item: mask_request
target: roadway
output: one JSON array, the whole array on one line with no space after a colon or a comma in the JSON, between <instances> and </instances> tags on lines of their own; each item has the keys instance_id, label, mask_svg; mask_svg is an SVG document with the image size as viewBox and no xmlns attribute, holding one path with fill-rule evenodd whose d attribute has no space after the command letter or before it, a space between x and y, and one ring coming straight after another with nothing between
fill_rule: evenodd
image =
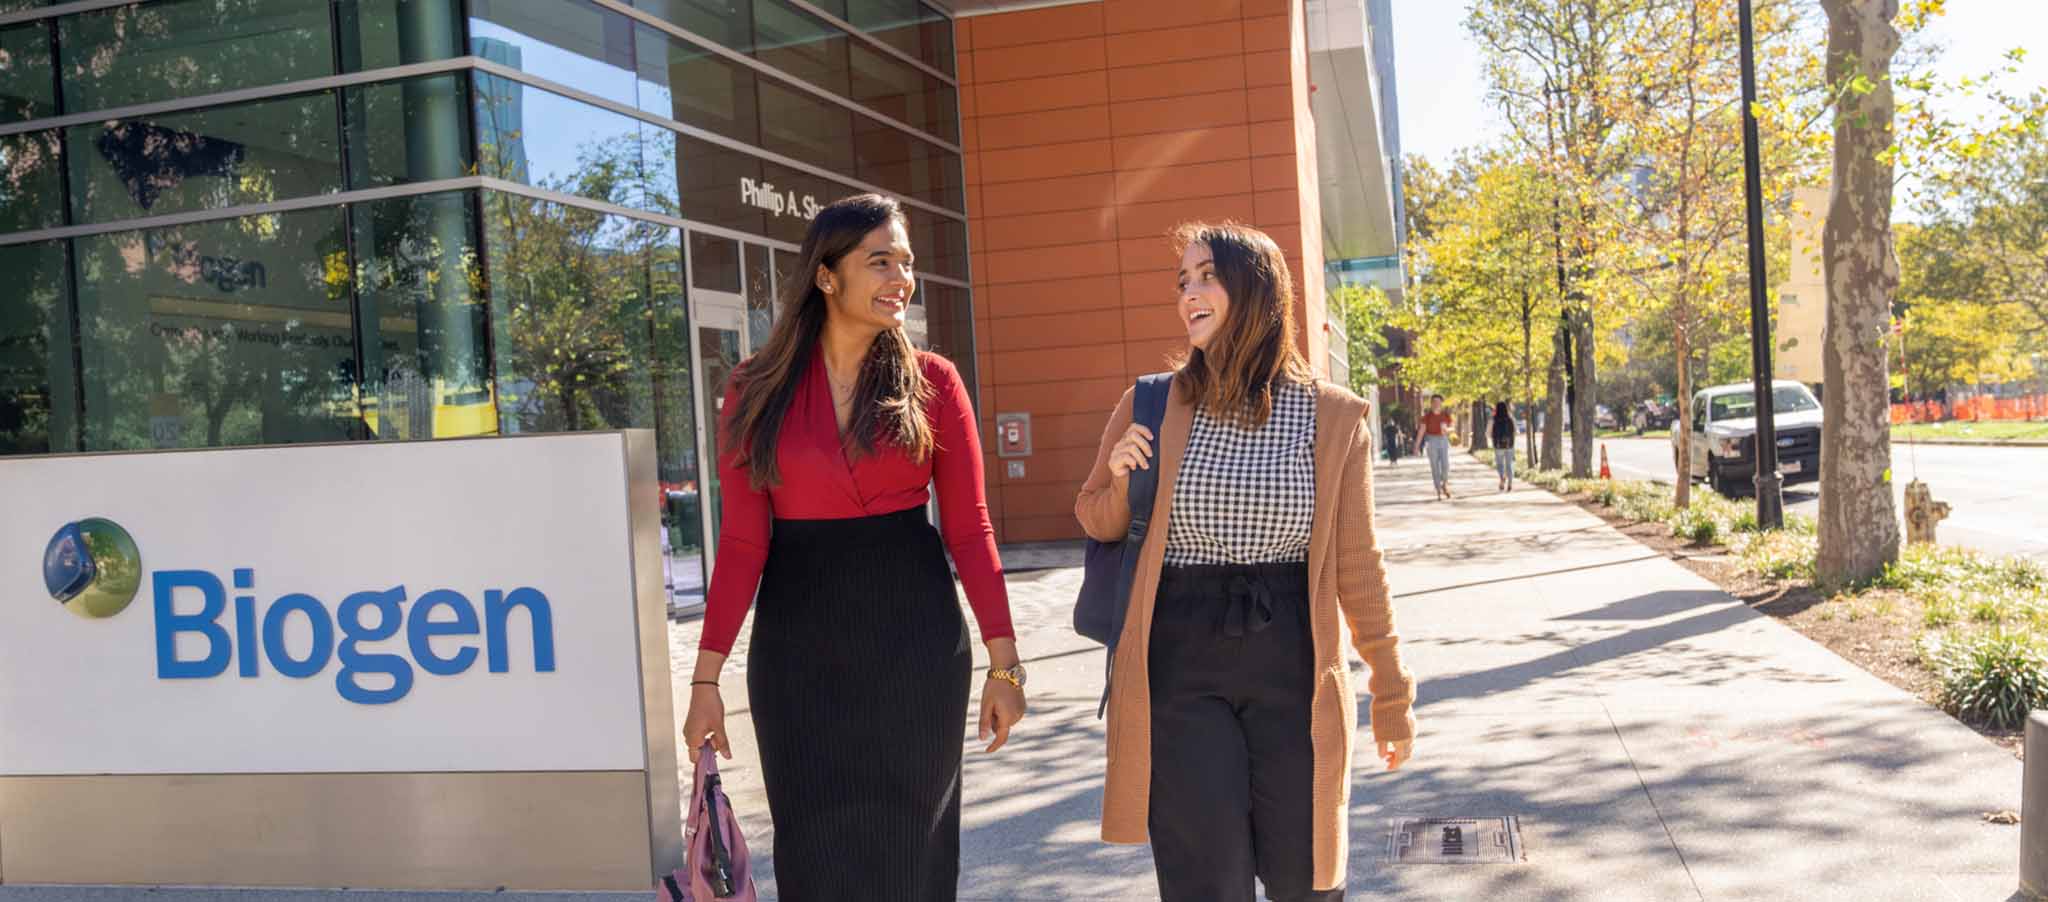
<instances>
[{"instance_id":1,"label":"roadway","mask_svg":"<svg viewBox=\"0 0 2048 902\"><path fill-rule=\"evenodd\" d=\"M1903 511L1903 486L1916 477L1928 484L1936 500L1951 503L1952 515L1940 525L1937 533L1941 542L1996 554L2023 554L2048 561L2048 472L2048 448L1991 447L1894 444L1895 499ZM1669 484L1674 476L1669 438L1603 439L1615 477L1652 480ZM1785 488L1786 510L1818 517L1818 483L1801 483Z\"/></svg>"}]
</instances>

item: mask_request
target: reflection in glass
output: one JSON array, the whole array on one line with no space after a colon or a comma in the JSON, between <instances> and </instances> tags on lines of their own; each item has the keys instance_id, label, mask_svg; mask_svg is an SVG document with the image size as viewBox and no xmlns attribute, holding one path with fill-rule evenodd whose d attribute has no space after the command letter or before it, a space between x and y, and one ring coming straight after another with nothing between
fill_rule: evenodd
<instances>
[{"instance_id":1,"label":"reflection in glass","mask_svg":"<svg viewBox=\"0 0 2048 902\"><path fill-rule=\"evenodd\" d=\"M471 158L465 107L468 81L455 73L347 89L344 96L348 125L351 181L353 189L461 177L469 172Z\"/></svg>"},{"instance_id":2,"label":"reflection in glass","mask_svg":"<svg viewBox=\"0 0 2048 902\"><path fill-rule=\"evenodd\" d=\"M51 56L48 43L48 22L33 22L0 29L0 123L10 123L55 115L54 84L51 69Z\"/></svg>"},{"instance_id":3,"label":"reflection in glass","mask_svg":"<svg viewBox=\"0 0 2048 902\"><path fill-rule=\"evenodd\" d=\"M775 285L769 248L752 243L745 245L746 283L746 297L748 321L748 355L755 353L766 343L774 319L775 303Z\"/></svg>"},{"instance_id":4,"label":"reflection in glass","mask_svg":"<svg viewBox=\"0 0 2048 902\"><path fill-rule=\"evenodd\" d=\"M809 14L773 0L755 3L754 17L757 59L794 77L842 96L849 96L847 48L850 38L837 28Z\"/></svg>"},{"instance_id":5,"label":"reflection in glass","mask_svg":"<svg viewBox=\"0 0 2048 902\"><path fill-rule=\"evenodd\" d=\"M58 132L50 131L0 136L0 233L53 227L63 224L62 181Z\"/></svg>"},{"instance_id":6,"label":"reflection in glass","mask_svg":"<svg viewBox=\"0 0 2048 902\"><path fill-rule=\"evenodd\" d=\"M753 50L752 13L753 0L633 0L632 5L695 34L742 53L749 53Z\"/></svg>"},{"instance_id":7,"label":"reflection in glass","mask_svg":"<svg viewBox=\"0 0 2048 902\"><path fill-rule=\"evenodd\" d=\"M965 222L910 208L907 212L909 223L909 232L920 270L962 281L968 281L968 261L967 228Z\"/></svg>"},{"instance_id":8,"label":"reflection in glass","mask_svg":"<svg viewBox=\"0 0 2048 902\"><path fill-rule=\"evenodd\" d=\"M533 75L609 100L629 105L634 104L636 87L632 21L582 0L472 0L471 39L473 53Z\"/></svg>"},{"instance_id":9,"label":"reflection in glass","mask_svg":"<svg viewBox=\"0 0 2048 902\"><path fill-rule=\"evenodd\" d=\"M760 85L760 107L762 126L762 146L771 151L839 173L855 174L853 151L853 114L850 110L795 88L764 80Z\"/></svg>"},{"instance_id":10,"label":"reflection in glass","mask_svg":"<svg viewBox=\"0 0 2048 902\"><path fill-rule=\"evenodd\" d=\"M474 84L480 170L482 174L549 190L669 215L678 211L675 146L668 131L625 116L500 77L479 73ZM529 130L526 123L546 123L544 128Z\"/></svg>"},{"instance_id":11,"label":"reflection in glass","mask_svg":"<svg viewBox=\"0 0 2048 902\"><path fill-rule=\"evenodd\" d=\"M0 456L76 450L76 398L66 290L70 271L63 241L0 247L0 272L7 276L0 284Z\"/></svg>"},{"instance_id":12,"label":"reflection in glass","mask_svg":"<svg viewBox=\"0 0 2048 902\"><path fill-rule=\"evenodd\" d=\"M75 241L86 420L86 451L346 440L362 432L353 396L355 353L349 304L350 282L340 208L326 209L84 237Z\"/></svg>"},{"instance_id":13,"label":"reflection in glass","mask_svg":"<svg viewBox=\"0 0 2048 902\"><path fill-rule=\"evenodd\" d=\"M855 172L859 178L900 194L956 211L964 211L964 176L959 156L906 133L857 114L854 118L856 133L852 142L852 150L856 158Z\"/></svg>"},{"instance_id":14,"label":"reflection in glass","mask_svg":"<svg viewBox=\"0 0 2048 902\"><path fill-rule=\"evenodd\" d=\"M470 196L459 192L387 200L355 206L360 342L363 365L361 404L368 436L380 439L418 439L496 434L498 429L487 354L487 322Z\"/></svg>"},{"instance_id":15,"label":"reflection in glass","mask_svg":"<svg viewBox=\"0 0 2048 902\"><path fill-rule=\"evenodd\" d=\"M340 155L334 94L323 93L72 127L67 131L75 221L89 223L264 202L334 192L340 187Z\"/></svg>"},{"instance_id":16,"label":"reflection in glass","mask_svg":"<svg viewBox=\"0 0 2048 902\"><path fill-rule=\"evenodd\" d=\"M729 238L693 231L689 235L689 256L692 274L691 283L693 288L734 293L741 292L741 268L739 242Z\"/></svg>"},{"instance_id":17,"label":"reflection in glass","mask_svg":"<svg viewBox=\"0 0 2048 902\"><path fill-rule=\"evenodd\" d=\"M341 0L334 5L340 24L340 47L344 71L362 71L455 57L461 50L461 20L457 0Z\"/></svg>"},{"instance_id":18,"label":"reflection in glass","mask_svg":"<svg viewBox=\"0 0 2048 902\"><path fill-rule=\"evenodd\" d=\"M648 324L652 315L650 270L656 260L677 254L672 228L499 192L486 194L494 349L499 379L501 418L506 432L552 432L654 425Z\"/></svg>"},{"instance_id":19,"label":"reflection in glass","mask_svg":"<svg viewBox=\"0 0 2048 902\"><path fill-rule=\"evenodd\" d=\"M64 61L63 86L66 112L83 112L332 75L334 62L328 4L298 0L165 0L73 14L57 20Z\"/></svg>"},{"instance_id":20,"label":"reflection in glass","mask_svg":"<svg viewBox=\"0 0 2048 902\"><path fill-rule=\"evenodd\" d=\"M957 89L866 44L855 44L850 50L851 88L847 96L874 111L955 143L959 141Z\"/></svg>"},{"instance_id":21,"label":"reflection in glass","mask_svg":"<svg viewBox=\"0 0 2048 902\"><path fill-rule=\"evenodd\" d=\"M978 401L977 362L973 337L974 327L970 293L965 289L924 279L918 287L924 305L929 349L946 357L955 364L971 394Z\"/></svg>"},{"instance_id":22,"label":"reflection in glass","mask_svg":"<svg viewBox=\"0 0 2048 902\"><path fill-rule=\"evenodd\" d=\"M940 71L954 74L952 22L940 12L917 0L843 0L847 7L843 18L867 34Z\"/></svg>"},{"instance_id":23,"label":"reflection in glass","mask_svg":"<svg viewBox=\"0 0 2048 902\"><path fill-rule=\"evenodd\" d=\"M699 389L706 398L717 399L722 404L729 378L743 358L739 330L709 324L698 324L697 333L699 362ZM720 479L715 466L705 476L710 485L709 501L713 512L723 511ZM724 439L715 427L705 431L707 437L706 460L717 461ZM718 518L712 517L713 543L717 541Z\"/></svg>"},{"instance_id":24,"label":"reflection in glass","mask_svg":"<svg viewBox=\"0 0 2048 902\"><path fill-rule=\"evenodd\" d=\"M639 86L637 92L639 109L754 145L759 143L758 115L756 108L756 76L753 70L701 47L642 24L636 31Z\"/></svg>"}]
</instances>

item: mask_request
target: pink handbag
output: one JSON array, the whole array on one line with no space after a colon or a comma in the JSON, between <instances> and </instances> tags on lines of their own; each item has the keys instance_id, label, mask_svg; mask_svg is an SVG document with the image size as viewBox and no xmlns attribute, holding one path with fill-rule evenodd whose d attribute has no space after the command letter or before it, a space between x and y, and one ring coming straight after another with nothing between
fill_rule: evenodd
<instances>
[{"instance_id":1,"label":"pink handbag","mask_svg":"<svg viewBox=\"0 0 2048 902\"><path fill-rule=\"evenodd\" d=\"M694 787L685 828L686 866L661 880L670 902L712 902L716 900L758 902L747 847L718 776L715 752L708 742L699 750Z\"/></svg>"}]
</instances>

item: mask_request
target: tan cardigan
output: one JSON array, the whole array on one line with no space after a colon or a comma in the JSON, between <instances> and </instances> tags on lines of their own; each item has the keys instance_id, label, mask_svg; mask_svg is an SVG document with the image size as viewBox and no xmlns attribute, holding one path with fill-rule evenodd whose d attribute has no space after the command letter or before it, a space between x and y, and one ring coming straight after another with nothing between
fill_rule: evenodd
<instances>
[{"instance_id":1,"label":"tan cardigan","mask_svg":"<svg viewBox=\"0 0 2048 902\"><path fill-rule=\"evenodd\" d=\"M1416 731L1411 711L1415 681L1400 661L1386 577L1373 529L1372 463L1366 418L1368 403L1339 386L1317 382L1316 499L1308 564L1311 582L1311 625L1317 681L1312 702L1314 886L1329 889L1345 881L1350 763L1357 712L1350 671L1340 647L1339 612L1350 627L1353 645L1370 667L1371 721L1376 741L1411 739ZM1176 475L1191 431L1193 409L1176 384L1170 391L1152 466L1158 467L1158 488L1149 532L1141 551L1127 619L1116 653L1108 720L1108 759L1102 827L1103 839L1113 843L1146 843L1151 767L1149 640ZM1076 502L1076 514L1086 534L1102 542L1124 537L1130 518L1125 488L1112 479L1107 462L1110 451L1131 424L1133 399L1128 390L1109 420L1092 471Z\"/></svg>"}]
</instances>

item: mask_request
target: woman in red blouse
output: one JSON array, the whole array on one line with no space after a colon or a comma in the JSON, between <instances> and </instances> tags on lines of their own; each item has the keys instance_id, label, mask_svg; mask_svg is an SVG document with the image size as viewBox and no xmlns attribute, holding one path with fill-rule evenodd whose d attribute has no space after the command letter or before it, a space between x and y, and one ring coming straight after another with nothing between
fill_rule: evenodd
<instances>
[{"instance_id":1,"label":"woman in red blouse","mask_svg":"<svg viewBox=\"0 0 2048 902\"><path fill-rule=\"evenodd\" d=\"M801 263L767 344L736 370L720 407L722 524L683 738L690 749L707 742L730 758L718 677L759 588L746 669L750 706L774 828L774 871L784 902L826 899L953 900L957 885L962 744L973 657L945 555L949 550L993 663L982 691L980 735L995 752L1024 712L1023 673L1013 638L1006 591L985 501L979 430L964 383L948 359L912 348L902 327L916 283L904 216L896 201L867 194L835 202L814 218L800 250ZM942 533L924 515L931 483L937 487Z\"/></svg>"}]
</instances>

